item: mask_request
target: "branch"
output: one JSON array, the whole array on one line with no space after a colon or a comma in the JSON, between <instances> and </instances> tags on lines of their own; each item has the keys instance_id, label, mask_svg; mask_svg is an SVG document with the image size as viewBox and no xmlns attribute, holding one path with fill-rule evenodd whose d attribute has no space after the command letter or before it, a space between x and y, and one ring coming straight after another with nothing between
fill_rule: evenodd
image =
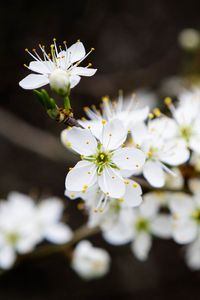
<instances>
[{"instance_id":1,"label":"branch","mask_svg":"<svg viewBox=\"0 0 200 300\"><path fill-rule=\"evenodd\" d=\"M98 227L96 227L90 228L86 226L82 226L74 232L73 238L68 242L64 244L60 245L50 245L42 246L37 249L33 252L21 256L21 258L35 258L43 256L50 255L61 252L66 252L68 249L81 240L87 238L100 232L100 228Z\"/></svg>"}]
</instances>

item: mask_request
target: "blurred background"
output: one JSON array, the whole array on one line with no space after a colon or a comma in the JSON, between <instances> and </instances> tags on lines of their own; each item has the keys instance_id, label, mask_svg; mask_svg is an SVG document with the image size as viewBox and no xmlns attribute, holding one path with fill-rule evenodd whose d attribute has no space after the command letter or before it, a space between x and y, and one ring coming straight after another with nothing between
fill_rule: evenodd
<instances>
[{"instance_id":1,"label":"blurred background","mask_svg":"<svg viewBox=\"0 0 200 300\"><path fill-rule=\"evenodd\" d=\"M75 116L80 118L83 114L82 109L85 105L98 104L102 96L108 95L112 98L116 97L119 89L123 89L126 96L136 90L145 103L157 98L161 101L164 96L174 95L183 83L183 76L198 78L200 67L200 52L186 51L180 45L180 34L185 27L200 30L200 4L198 0L184 1L155 0L151 1L119 0L52 1L6 1L1 4L0 33L1 37L0 58L1 63L0 134L0 198L6 198L7 193L13 189L25 193L30 193L36 197L43 197L47 195L56 195L62 197L66 204L69 223L75 230L86 218L77 210L76 203L63 198L65 176L69 166L74 164L74 157L61 146L59 138L60 132L64 127L55 123L47 117L32 92L23 90L18 86L18 82L28 74L28 70L22 66L30 61L30 57L24 52L25 48L36 48L39 43L49 46L55 36L60 43L64 40L70 45L80 38L88 50L94 46L96 50L88 59L98 71L94 77L82 78L81 82L72 92L72 100ZM189 270L185 265L180 247L169 241L155 240L148 262L138 262L131 253L129 246L113 247L106 244L101 237L91 238L96 246L107 248L113 259L110 273L102 279L88 283L81 280L69 267L65 258L58 255L36 260L27 261L0 277L0 300L25 299L35 300L90 299L147 299L189 299L200 296L200 274Z\"/></svg>"}]
</instances>

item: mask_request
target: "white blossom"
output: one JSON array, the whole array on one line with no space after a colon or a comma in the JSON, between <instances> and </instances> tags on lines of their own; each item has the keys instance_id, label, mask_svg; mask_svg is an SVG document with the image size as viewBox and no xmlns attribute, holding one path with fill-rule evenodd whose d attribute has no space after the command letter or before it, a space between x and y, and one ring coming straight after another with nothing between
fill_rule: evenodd
<instances>
[{"instance_id":1,"label":"white blossom","mask_svg":"<svg viewBox=\"0 0 200 300\"><path fill-rule=\"evenodd\" d=\"M43 200L39 203L36 210L35 218L35 222L36 230L39 236L40 236L40 240L46 239L50 242L57 244L60 244L68 242L72 237L72 232L68 225L64 224L60 220L62 216L64 208L63 203L58 198L54 197Z\"/></svg>"},{"instance_id":2,"label":"white blossom","mask_svg":"<svg viewBox=\"0 0 200 300\"><path fill-rule=\"evenodd\" d=\"M41 58L34 48L32 54L27 48L26 50L31 56L34 60L30 62L29 66L26 67L35 73L29 75L20 81L19 85L25 89L36 89L46 85L50 84L51 88L57 92L58 94L65 95L68 89L76 86L79 82L81 78L80 76L90 76L95 75L96 69L89 68L91 64L86 67L79 67L80 63L90 54L93 49L93 47L90 52L86 54L83 44L79 41L72 45L71 47L67 48L65 41L64 44L64 50L57 46L54 38L54 42L51 46L51 52L50 56L45 50L45 47L40 45L40 49L42 53L42 57Z\"/></svg>"},{"instance_id":3,"label":"white blossom","mask_svg":"<svg viewBox=\"0 0 200 300\"><path fill-rule=\"evenodd\" d=\"M138 107L138 103L135 99L135 96L132 96L131 98L124 100L122 94L120 94L117 101L111 101L107 96L102 98L101 111L94 106L91 108L85 106L85 112L89 120L83 119L79 121L84 128L89 128L94 135L98 138L100 137L103 126L102 124L102 120L111 121L117 119L122 122L124 127L128 130L135 124L142 122L147 118L149 111L149 106L142 107Z\"/></svg>"},{"instance_id":4,"label":"white blossom","mask_svg":"<svg viewBox=\"0 0 200 300\"><path fill-rule=\"evenodd\" d=\"M176 175L166 166L176 166L181 164L187 161L189 157L189 152L186 147L184 142L171 137L171 126L170 128L171 120L165 117L161 117L153 120L149 120L148 125L142 124L137 124L132 127L131 131L133 139L133 143L139 145L140 147L146 155L146 161L143 167L143 174L146 179L152 186L156 187L160 187L164 186L166 178L165 173L166 172L172 175Z\"/></svg>"},{"instance_id":5,"label":"white blossom","mask_svg":"<svg viewBox=\"0 0 200 300\"><path fill-rule=\"evenodd\" d=\"M182 193L173 193L172 198L170 202L170 207L173 217L173 230L172 235L175 241L180 244L186 244L191 242L195 240L199 234L200 212L200 188L198 192L192 196Z\"/></svg>"},{"instance_id":6,"label":"white blossom","mask_svg":"<svg viewBox=\"0 0 200 300\"><path fill-rule=\"evenodd\" d=\"M22 254L32 251L39 240L38 234L35 230L34 222L33 222L35 214L35 207L33 202L31 198L25 195L21 194L17 192L13 192L8 195L8 200L0 202L0 268L5 269L11 268L15 261L17 253Z\"/></svg>"},{"instance_id":7,"label":"white blossom","mask_svg":"<svg viewBox=\"0 0 200 300\"><path fill-rule=\"evenodd\" d=\"M131 214L127 217L127 213L121 215L122 217L118 219L118 222L113 226L107 230L104 231L104 237L110 244L118 245L126 243L132 240L131 247L132 251L139 260L143 260L147 259L152 243L152 236L155 236L163 238L169 238L171 235L171 220L169 215L163 213L159 213L159 203L152 197L148 197L139 207L132 210Z\"/></svg>"},{"instance_id":8,"label":"white blossom","mask_svg":"<svg viewBox=\"0 0 200 300\"><path fill-rule=\"evenodd\" d=\"M105 124L104 122L101 136L98 141L92 134L90 130L72 127L72 129L63 131L61 137L64 144L69 147L69 146L76 152L80 154L82 160L77 163L74 168L71 169L67 175L65 184L68 191L85 192L97 182L101 190L111 198L123 198L126 190L126 186L125 181L121 173L122 170L129 170L133 171L141 168L144 163L145 157L143 152L136 148L122 147L127 135L127 132L120 121L116 119Z\"/></svg>"},{"instance_id":9,"label":"white blossom","mask_svg":"<svg viewBox=\"0 0 200 300\"><path fill-rule=\"evenodd\" d=\"M86 280L90 280L95 279L102 277L108 273L110 265L110 257L108 253L104 250L100 248L94 247L92 245L89 241L83 240L79 242L74 250L73 254L72 263L72 268L76 271L79 276Z\"/></svg>"},{"instance_id":10,"label":"white blossom","mask_svg":"<svg viewBox=\"0 0 200 300\"><path fill-rule=\"evenodd\" d=\"M168 106L173 116L174 120L170 119L170 127L169 131L172 137L173 137L178 141L183 141L187 147L195 152L200 153L200 121L199 117L200 111L200 90L194 89L195 90L185 92L179 95L179 102L176 108L169 99Z\"/></svg>"}]
</instances>

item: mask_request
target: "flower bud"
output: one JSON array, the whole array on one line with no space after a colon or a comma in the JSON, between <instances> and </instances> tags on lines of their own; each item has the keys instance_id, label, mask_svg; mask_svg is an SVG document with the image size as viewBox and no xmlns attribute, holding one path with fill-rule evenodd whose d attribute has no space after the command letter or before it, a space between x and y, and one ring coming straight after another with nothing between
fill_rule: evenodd
<instances>
[{"instance_id":1,"label":"flower bud","mask_svg":"<svg viewBox=\"0 0 200 300\"><path fill-rule=\"evenodd\" d=\"M51 89L55 91L58 94L62 96L64 96L68 94L70 84L69 75L67 72L61 69L55 69L51 74L49 78Z\"/></svg>"},{"instance_id":2,"label":"flower bud","mask_svg":"<svg viewBox=\"0 0 200 300\"><path fill-rule=\"evenodd\" d=\"M110 257L108 253L104 250L100 248L93 247L91 243L85 240L80 242L79 243L76 247L73 254L72 264L72 268L79 274L79 276L86 280L89 280L102 277L103 276L108 272L110 263Z\"/></svg>"}]
</instances>

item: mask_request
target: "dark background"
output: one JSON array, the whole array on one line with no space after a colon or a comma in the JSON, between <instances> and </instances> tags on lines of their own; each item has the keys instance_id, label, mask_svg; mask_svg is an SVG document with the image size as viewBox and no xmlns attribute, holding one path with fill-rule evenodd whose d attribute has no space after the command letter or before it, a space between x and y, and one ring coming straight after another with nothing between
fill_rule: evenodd
<instances>
[{"instance_id":1,"label":"dark background","mask_svg":"<svg viewBox=\"0 0 200 300\"><path fill-rule=\"evenodd\" d=\"M177 41L178 33L184 28L189 27L200 29L200 1L139 0L109 1L102 0L68 1L5 1L1 4L0 33L1 37L0 56L1 63L0 110L0 198L5 198L10 189L41 196L51 194L63 197L64 181L67 169L74 159L60 144L59 135L63 127L48 119L32 92L23 90L18 86L18 82L29 73L22 65L30 61L30 57L24 52L24 48L36 48L38 43L49 45L54 37L59 41L67 40L69 45L81 38L88 51L92 46L97 49L87 60L99 69L95 77L82 79L80 84L72 91L73 108L76 116L80 116L83 106L97 102L104 95L116 96L119 88L123 88L126 94L132 92L135 88L143 87L155 90L165 77L179 73L182 57L182 52ZM88 283L81 281L76 274L71 271L65 258L59 255L37 260L27 261L0 277L0 300L25 299L35 300L90 299L177 299L190 299L199 297L200 289L200 277L198 272L191 272L185 265L180 248L171 241L155 241L151 254L146 263L138 262L132 255L128 246L120 247L112 247L104 243L100 236L91 239L95 245L105 247L113 257L111 272L103 279ZM76 229L84 219L76 208L76 204L65 199L70 225Z\"/></svg>"}]
</instances>

